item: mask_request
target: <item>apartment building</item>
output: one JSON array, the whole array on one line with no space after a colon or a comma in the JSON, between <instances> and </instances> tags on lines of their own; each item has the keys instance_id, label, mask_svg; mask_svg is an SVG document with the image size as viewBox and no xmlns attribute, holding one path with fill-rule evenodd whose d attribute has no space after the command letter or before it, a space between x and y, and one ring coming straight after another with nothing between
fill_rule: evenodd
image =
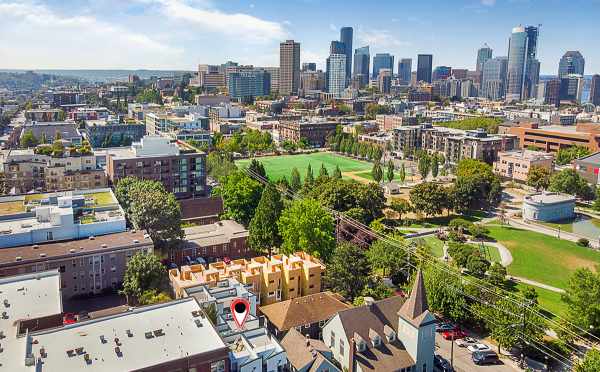
<instances>
[{"instance_id":1,"label":"apartment building","mask_svg":"<svg viewBox=\"0 0 600 372\"><path fill-rule=\"evenodd\" d=\"M194 298L190 298L131 309L120 313L67 325L62 324L63 309L62 305L59 272L51 271L5 278L0 278L0 291L5 302L3 310L5 318L11 321L0 321L0 332L3 336L0 363L4 371L23 372L40 370L74 372L88 369L98 371L140 371L151 372L168 371L229 372L229 349L220 337L208 318Z\"/></svg>"},{"instance_id":2,"label":"apartment building","mask_svg":"<svg viewBox=\"0 0 600 372\"><path fill-rule=\"evenodd\" d=\"M107 290L116 290L122 284L128 260L137 252L148 253L153 253L153 243L150 237L142 231L128 231L117 233L81 239L0 249L0 277L39 272L49 270L58 270L61 277L61 290L64 298L68 299L78 295L99 294Z\"/></svg>"},{"instance_id":3,"label":"apartment building","mask_svg":"<svg viewBox=\"0 0 600 372\"><path fill-rule=\"evenodd\" d=\"M105 172L99 165L94 154L81 153L74 149L66 148L62 154L54 154L46 155L33 148L27 149L4 150L0 156L0 169L5 175L6 188L10 194L23 194L33 192L48 192L74 189L79 190L102 188L107 186L107 180Z\"/></svg>"},{"instance_id":4,"label":"apartment building","mask_svg":"<svg viewBox=\"0 0 600 372\"><path fill-rule=\"evenodd\" d=\"M298 252L291 255L274 255L270 258L262 256L246 259L233 260L228 263L222 262L211 263L207 266L199 265L183 266L179 269L173 269L169 271L170 280L176 296L180 297L185 288L202 284L207 284L213 286L220 280L227 278L234 278L243 284L251 286L252 290L259 298L259 304L264 305L320 292L324 273L325 267L319 260L304 252Z\"/></svg>"},{"instance_id":5,"label":"apartment building","mask_svg":"<svg viewBox=\"0 0 600 372\"><path fill-rule=\"evenodd\" d=\"M398 151L407 152L413 149L420 148L421 146L421 126L415 125L409 126L404 126L394 129L392 133L393 137L392 143L394 148ZM405 156L407 154L402 154Z\"/></svg>"},{"instance_id":6,"label":"apartment building","mask_svg":"<svg viewBox=\"0 0 600 372\"><path fill-rule=\"evenodd\" d=\"M126 231L126 223L124 213L110 189L96 189L94 190L82 190L59 192L44 194L29 194L25 195L0 197L0 248L23 246L55 241L71 240Z\"/></svg>"},{"instance_id":7,"label":"apartment building","mask_svg":"<svg viewBox=\"0 0 600 372\"><path fill-rule=\"evenodd\" d=\"M323 147L326 143L328 136L334 133L338 124L337 122L325 121L318 121L314 120L310 121L289 121L282 119L279 124L279 137L281 142L288 140L293 142L297 142L305 138L312 147Z\"/></svg>"},{"instance_id":8,"label":"apartment building","mask_svg":"<svg viewBox=\"0 0 600 372\"><path fill-rule=\"evenodd\" d=\"M135 122L119 123L118 121L102 120L86 120L84 131L88 140L93 148L105 147L128 146L133 142L138 141L146 134L146 125Z\"/></svg>"},{"instance_id":9,"label":"apartment building","mask_svg":"<svg viewBox=\"0 0 600 372\"><path fill-rule=\"evenodd\" d=\"M386 149L392 144L394 136L391 132L378 132L376 133L359 134L358 138L359 142L362 142L381 147L381 148Z\"/></svg>"},{"instance_id":10,"label":"apartment building","mask_svg":"<svg viewBox=\"0 0 600 372\"><path fill-rule=\"evenodd\" d=\"M544 168L551 172L553 168L554 156L548 153L528 150L513 150L515 151L501 152L498 153L498 160L494 162L493 166L494 172L504 178L522 182L526 182L529 170L535 166Z\"/></svg>"},{"instance_id":11,"label":"apartment building","mask_svg":"<svg viewBox=\"0 0 600 372\"><path fill-rule=\"evenodd\" d=\"M60 109L34 109L25 111L25 119L31 122L35 121L36 122L53 122L57 121L64 120L64 112Z\"/></svg>"},{"instance_id":12,"label":"apartment building","mask_svg":"<svg viewBox=\"0 0 600 372\"><path fill-rule=\"evenodd\" d=\"M221 220L212 224L195 226L184 228L185 242L182 249L175 250L174 255L171 260L178 263L184 263L184 257L195 259L200 256L209 262L218 258L222 259L226 257L234 259L246 257L252 252L247 243L249 232L244 226L232 220Z\"/></svg>"},{"instance_id":13,"label":"apartment building","mask_svg":"<svg viewBox=\"0 0 600 372\"><path fill-rule=\"evenodd\" d=\"M574 161L574 166L579 175L586 179L586 181L592 184L597 185L599 184L600 166L600 153L598 152L581 158Z\"/></svg>"},{"instance_id":14,"label":"apartment building","mask_svg":"<svg viewBox=\"0 0 600 372\"><path fill-rule=\"evenodd\" d=\"M52 144L57 137L66 145L81 145L83 141L83 135L74 122L65 122L59 121L57 122L35 122L31 124L27 124L22 127L18 138L19 143L25 134L26 133L31 132L35 139L40 143Z\"/></svg>"},{"instance_id":15,"label":"apartment building","mask_svg":"<svg viewBox=\"0 0 600 372\"><path fill-rule=\"evenodd\" d=\"M499 132L511 134L518 137L520 148L525 148L532 146L547 152L556 152L561 148L573 146L582 146L586 147L592 152L596 152L600 150L600 129L597 124L589 123L580 123L575 126L550 125L542 126L534 122L526 122L512 125L508 123L505 125L500 126Z\"/></svg>"},{"instance_id":16,"label":"apartment building","mask_svg":"<svg viewBox=\"0 0 600 372\"><path fill-rule=\"evenodd\" d=\"M417 125L417 118L413 116L389 115L376 115L375 121L378 126L380 131L386 132L402 126L411 125Z\"/></svg>"},{"instance_id":17,"label":"apartment building","mask_svg":"<svg viewBox=\"0 0 600 372\"><path fill-rule=\"evenodd\" d=\"M161 182L169 192L173 192L177 198L186 198L206 195L206 154L179 143L173 143L167 138L156 136L145 136L138 142L134 142L130 148L109 149L106 161L106 171L110 182L114 185L121 179L130 176L134 176L141 179L155 180Z\"/></svg>"}]
</instances>

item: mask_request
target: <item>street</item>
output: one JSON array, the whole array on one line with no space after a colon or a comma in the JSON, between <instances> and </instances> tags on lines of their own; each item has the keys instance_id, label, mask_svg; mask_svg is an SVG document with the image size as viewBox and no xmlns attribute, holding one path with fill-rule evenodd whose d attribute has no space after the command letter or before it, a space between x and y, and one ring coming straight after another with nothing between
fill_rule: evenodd
<instances>
[{"instance_id":1,"label":"street","mask_svg":"<svg viewBox=\"0 0 600 372\"><path fill-rule=\"evenodd\" d=\"M476 366L471 359L471 353L465 348L458 347L455 343L454 348L454 369L458 372L480 371L497 372L509 372L520 371L520 369L513 367L512 363L506 360L506 356L500 359L503 364L494 365ZM446 360L450 361L451 345L451 341L446 340L445 341L439 332L436 336L436 353L442 356Z\"/></svg>"}]
</instances>

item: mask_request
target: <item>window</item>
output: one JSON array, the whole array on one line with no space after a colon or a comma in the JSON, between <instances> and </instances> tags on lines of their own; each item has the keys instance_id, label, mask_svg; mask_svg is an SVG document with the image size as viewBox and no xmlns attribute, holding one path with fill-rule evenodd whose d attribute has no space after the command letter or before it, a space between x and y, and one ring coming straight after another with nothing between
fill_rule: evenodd
<instances>
[{"instance_id":1,"label":"window","mask_svg":"<svg viewBox=\"0 0 600 372\"><path fill-rule=\"evenodd\" d=\"M426 372L427 370L427 366L425 362L422 367L422 372Z\"/></svg>"},{"instance_id":2,"label":"window","mask_svg":"<svg viewBox=\"0 0 600 372\"><path fill-rule=\"evenodd\" d=\"M268 296L271 297L273 297L275 294L275 292L268 292Z\"/></svg>"},{"instance_id":3,"label":"window","mask_svg":"<svg viewBox=\"0 0 600 372\"><path fill-rule=\"evenodd\" d=\"M213 372L224 372L225 370L225 361L223 360L221 360L210 364L210 371Z\"/></svg>"},{"instance_id":4,"label":"window","mask_svg":"<svg viewBox=\"0 0 600 372\"><path fill-rule=\"evenodd\" d=\"M66 271L66 267L63 265L62 264L59 268L59 272L62 273L64 273Z\"/></svg>"},{"instance_id":5,"label":"window","mask_svg":"<svg viewBox=\"0 0 600 372\"><path fill-rule=\"evenodd\" d=\"M344 343L343 339L340 339L339 351L342 356L344 355Z\"/></svg>"},{"instance_id":6,"label":"window","mask_svg":"<svg viewBox=\"0 0 600 372\"><path fill-rule=\"evenodd\" d=\"M72 261L72 266L75 267L77 266L76 260L74 258Z\"/></svg>"},{"instance_id":7,"label":"window","mask_svg":"<svg viewBox=\"0 0 600 372\"><path fill-rule=\"evenodd\" d=\"M333 331L331 334L330 345L329 345L332 350L335 346L335 334Z\"/></svg>"}]
</instances>

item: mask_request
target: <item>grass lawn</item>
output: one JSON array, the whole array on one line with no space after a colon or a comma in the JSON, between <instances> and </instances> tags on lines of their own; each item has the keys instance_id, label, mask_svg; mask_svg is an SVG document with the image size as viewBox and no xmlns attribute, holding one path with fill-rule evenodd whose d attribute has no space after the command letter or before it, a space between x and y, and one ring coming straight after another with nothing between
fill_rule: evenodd
<instances>
[{"instance_id":1,"label":"grass lawn","mask_svg":"<svg viewBox=\"0 0 600 372\"><path fill-rule=\"evenodd\" d=\"M525 290L526 288L531 287L535 289L538 295L538 302L540 306L549 311L562 317L567 316L567 306L561 299L561 294L556 292L551 291L537 287L531 286L521 283L520 283L515 286L521 292Z\"/></svg>"},{"instance_id":2,"label":"grass lawn","mask_svg":"<svg viewBox=\"0 0 600 372\"><path fill-rule=\"evenodd\" d=\"M425 242L429 248L429 253L434 256L439 258L443 257L443 252L444 242L433 235L430 235L426 236L414 238L416 241L421 240Z\"/></svg>"},{"instance_id":3,"label":"grass lawn","mask_svg":"<svg viewBox=\"0 0 600 372\"><path fill-rule=\"evenodd\" d=\"M25 208L22 201L18 200L20 201L13 201L0 203L0 215L9 215L14 213L25 212Z\"/></svg>"},{"instance_id":4,"label":"grass lawn","mask_svg":"<svg viewBox=\"0 0 600 372\"><path fill-rule=\"evenodd\" d=\"M472 222L479 222L484 216L483 212L475 212L471 215L459 215L441 216L425 218L419 220L415 220L409 227L418 228L427 228L443 226L448 226L449 222L456 218L460 218Z\"/></svg>"},{"instance_id":5,"label":"grass lawn","mask_svg":"<svg viewBox=\"0 0 600 372\"><path fill-rule=\"evenodd\" d=\"M484 244L485 250L485 257L491 262L501 262L501 258L499 252L497 248L493 246ZM480 248L480 244L471 243L473 244L471 245L475 245L479 248Z\"/></svg>"},{"instance_id":6,"label":"grass lawn","mask_svg":"<svg viewBox=\"0 0 600 372\"><path fill-rule=\"evenodd\" d=\"M94 199L96 207L97 206L104 206L114 204L115 202L110 192L100 192L96 193L91 193L85 194L85 197L91 197Z\"/></svg>"},{"instance_id":7,"label":"grass lawn","mask_svg":"<svg viewBox=\"0 0 600 372\"><path fill-rule=\"evenodd\" d=\"M581 247L572 242L559 239L532 231L519 229L508 226L498 226L488 225L489 235L509 249L513 257L513 262L508 268L508 274L523 277L560 288L565 288L570 276L577 268L586 267L594 270L596 265L600 264L600 253L587 248Z\"/></svg>"},{"instance_id":8,"label":"grass lawn","mask_svg":"<svg viewBox=\"0 0 600 372\"><path fill-rule=\"evenodd\" d=\"M372 181L374 181L371 170L355 173L355 175L366 179ZM396 181L400 182L399 172L397 169L394 173L394 181ZM386 175L387 168L383 167L382 169L384 173L384 181L386 182L388 181Z\"/></svg>"},{"instance_id":9,"label":"grass lawn","mask_svg":"<svg viewBox=\"0 0 600 372\"><path fill-rule=\"evenodd\" d=\"M371 171L373 164L368 162L353 159L337 155L332 153L318 152L319 153L292 155L286 155L265 157L255 158L264 165L268 177L272 180L277 180L284 176L289 180L291 175L291 172L294 167L298 169L302 179L304 179L308 165L310 164L316 178L323 163L331 176L337 164L342 172L350 172ZM236 160L236 165L243 168L249 165L251 159Z\"/></svg>"}]
</instances>

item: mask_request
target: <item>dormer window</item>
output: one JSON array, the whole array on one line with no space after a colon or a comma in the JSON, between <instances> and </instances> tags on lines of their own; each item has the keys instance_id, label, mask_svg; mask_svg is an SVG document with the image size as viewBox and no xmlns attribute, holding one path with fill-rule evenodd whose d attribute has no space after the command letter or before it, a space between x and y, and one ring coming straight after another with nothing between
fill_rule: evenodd
<instances>
[{"instance_id":1,"label":"dormer window","mask_svg":"<svg viewBox=\"0 0 600 372\"><path fill-rule=\"evenodd\" d=\"M374 337L371 340L373 347L379 347L381 343L381 338L378 336Z\"/></svg>"},{"instance_id":2,"label":"dormer window","mask_svg":"<svg viewBox=\"0 0 600 372\"><path fill-rule=\"evenodd\" d=\"M366 343L363 341L361 340L356 343L357 351L360 352L364 352L366 349Z\"/></svg>"},{"instance_id":3,"label":"dormer window","mask_svg":"<svg viewBox=\"0 0 600 372\"><path fill-rule=\"evenodd\" d=\"M396 340L396 336L395 332L394 332L390 333L390 334L386 336L388 342L394 342Z\"/></svg>"}]
</instances>

